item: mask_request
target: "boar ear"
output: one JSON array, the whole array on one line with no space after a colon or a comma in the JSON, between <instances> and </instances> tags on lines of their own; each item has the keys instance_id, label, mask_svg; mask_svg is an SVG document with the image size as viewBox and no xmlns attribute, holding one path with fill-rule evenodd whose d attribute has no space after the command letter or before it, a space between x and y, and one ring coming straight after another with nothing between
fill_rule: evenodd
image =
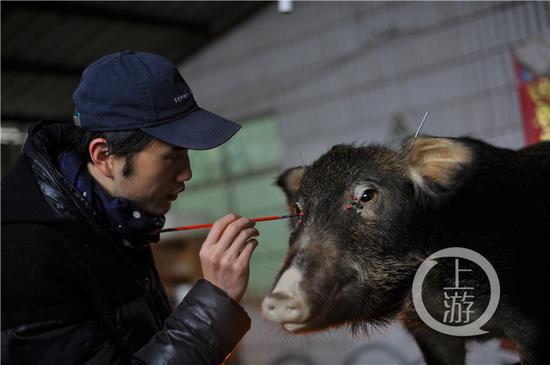
<instances>
[{"instance_id":1,"label":"boar ear","mask_svg":"<svg viewBox=\"0 0 550 365\"><path fill-rule=\"evenodd\" d=\"M470 148L459 140L446 138L434 137L409 138L402 146L400 150L400 155L404 161L408 174L414 185L417 194L427 194L431 196L440 196L447 193L450 193L459 182L463 170L472 160L472 152Z\"/></svg>"},{"instance_id":2,"label":"boar ear","mask_svg":"<svg viewBox=\"0 0 550 365\"><path fill-rule=\"evenodd\" d=\"M294 205L296 201L298 191L301 185L302 178L305 171L307 167L301 166L290 168L283 172L278 178L276 184L285 192L287 199L287 203L291 211L294 211Z\"/></svg>"}]
</instances>

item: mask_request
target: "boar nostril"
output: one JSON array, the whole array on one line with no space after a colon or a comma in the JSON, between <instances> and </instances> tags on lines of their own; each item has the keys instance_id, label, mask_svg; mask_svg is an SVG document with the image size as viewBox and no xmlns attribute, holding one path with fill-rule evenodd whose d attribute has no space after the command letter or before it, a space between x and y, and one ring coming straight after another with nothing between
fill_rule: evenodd
<instances>
[{"instance_id":1,"label":"boar nostril","mask_svg":"<svg viewBox=\"0 0 550 365\"><path fill-rule=\"evenodd\" d=\"M281 291L274 292L267 296L265 298L262 305L262 311L267 319L278 323L282 323L290 321L301 321L306 319L310 313L306 303L302 300L289 293Z\"/></svg>"}]
</instances>

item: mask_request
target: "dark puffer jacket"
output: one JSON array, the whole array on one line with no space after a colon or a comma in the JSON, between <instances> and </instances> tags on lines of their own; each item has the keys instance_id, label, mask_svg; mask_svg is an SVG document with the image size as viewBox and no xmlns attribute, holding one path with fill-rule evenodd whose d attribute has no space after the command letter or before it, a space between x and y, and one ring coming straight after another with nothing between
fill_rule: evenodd
<instances>
[{"instance_id":1,"label":"dark puffer jacket","mask_svg":"<svg viewBox=\"0 0 550 365\"><path fill-rule=\"evenodd\" d=\"M57 170L53 163L71 126L58 124L39 124L33 128L15 167L2 181L2 275L1 279L2 291L2 364L221 364L250 327L250 320L245 311L221 290L204 280L198 282L178 307L171 313L164 291L160 283L149 248L125 248L101 222L83 197Z\"/></svg>"}]
</instances>

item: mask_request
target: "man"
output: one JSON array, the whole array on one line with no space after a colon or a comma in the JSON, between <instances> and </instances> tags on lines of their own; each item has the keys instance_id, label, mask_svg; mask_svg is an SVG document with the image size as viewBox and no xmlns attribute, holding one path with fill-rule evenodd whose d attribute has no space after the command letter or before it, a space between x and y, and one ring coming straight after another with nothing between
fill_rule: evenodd
<instances>
[{"instance_id":1,"label":"man","mask_svg":"<svg viewBox=\"0 0 550 365\"><path fill-rule=\"evenodd\" d=\"M240 126L198 107L189 88L173 64L160 56L149 53L127 51L106 56L88 66L73 97L75 108L74 125L40 123L32 128L15 167L2 182L2 364L219 364L223 361L250 327L250 319L239 303L247 287L250 257L257 243L254 237L258 235L253 221L233 215L224 216L214 224L199 253L205 280L200 280L172 313L153 262L149 244L158 241L166 212L192 175L187 149L209 149L224 143L236 133Z\"/></svg>"}]
</instances>

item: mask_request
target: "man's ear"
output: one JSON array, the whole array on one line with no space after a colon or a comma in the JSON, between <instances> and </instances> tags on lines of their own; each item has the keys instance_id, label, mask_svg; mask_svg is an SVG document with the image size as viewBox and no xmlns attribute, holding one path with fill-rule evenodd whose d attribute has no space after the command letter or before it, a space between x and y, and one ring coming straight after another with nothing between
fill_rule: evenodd
<instances>
[{"instance_id":1,"label":"man's ear","mask_svg":"<svg viewBox=\"0 0 550 365\"><path fill-rule=\"evenodd\" d=\"M404 161L407 172L414 185L417 196L420 195L427 195L433 197L441 197L453 191L459 183L462 176L462 170L472 162L473 154L472 150L465 144L459 140L453 139L427 136L425 137L410 138L403 143L399 152L402 161Z\"/></svg>"},{"instance_id":2,"label":"man's ear","mask_svg":"<svg viewBox=\"0 0 550 365\"><path fill-rule=\"evenodd\" d=\"M88 149L90 156L91 161L97 171L98 170L104 177L112 178L113 174L112 155L110 155L108 146L107 141L103 138L96 138L91 141Z\"/></svg>"},{"instance_id":3,"label":"man's ear","mask_svg":"<svg viewBox=\"0 0 550 365\"><path fill-rule=\"evenodd\" d=\"M276 183L284 192L286 194L288 207L291 212L295 211L294 207L296 202L297 193L301 185L302 178L305 171L307 167L301 166L297 166L286 170L280 175L276 181Z\"/></svg>"}]
</instances>

